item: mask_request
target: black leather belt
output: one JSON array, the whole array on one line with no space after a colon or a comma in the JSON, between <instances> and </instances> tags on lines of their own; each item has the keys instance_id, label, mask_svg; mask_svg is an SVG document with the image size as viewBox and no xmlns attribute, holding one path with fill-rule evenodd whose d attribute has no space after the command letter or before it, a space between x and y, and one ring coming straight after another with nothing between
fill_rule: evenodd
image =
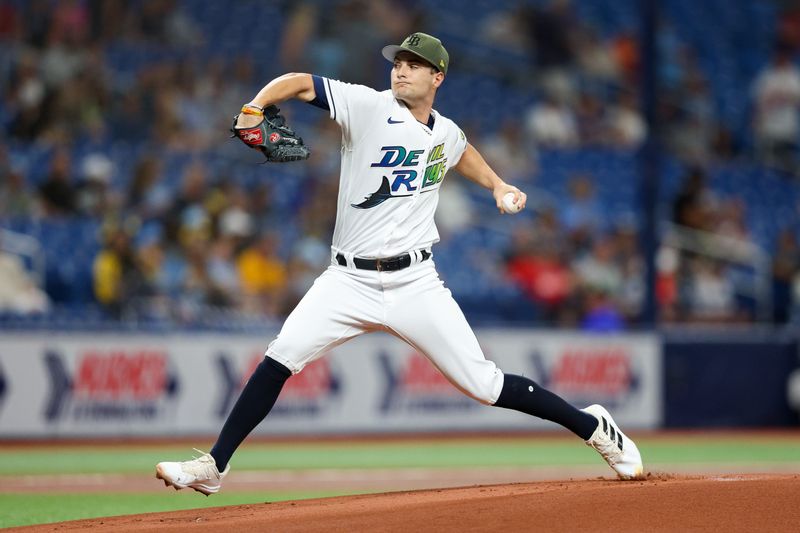
<instances>
[{"instance_id":1,"label":"black leather belt","mask_svg":"<svg viewBox=\"0 0 800 533\"><path fill-rule=\"evenodd\" d=\"M412 262L411 254L407 253L395 257L376 259L370 259L355 257L353 259L354 264L358 269L378 271L397 271L409 267ZM340 266L346 266L347 262L345 256L341 253L337 253L336 260ZM421 262L430 258L432 254L426 250L419 250L422 257Z\"/></svg>"}]
</instances>

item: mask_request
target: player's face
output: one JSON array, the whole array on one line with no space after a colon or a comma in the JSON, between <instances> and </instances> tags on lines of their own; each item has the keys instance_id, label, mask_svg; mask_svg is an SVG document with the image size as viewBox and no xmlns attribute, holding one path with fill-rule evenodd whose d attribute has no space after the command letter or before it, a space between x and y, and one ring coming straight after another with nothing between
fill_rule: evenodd
<instances>
[{"instance_id":1,"label":"player's face","mask_svg":"<svg viewBox=\"0 0 800 533\"><path fill-rule=\"evenodd\" d=\"M395 97L406 102L414 102L431 97L443 80L444 75L429 64L411 53L401 52L396 56L391 73L391 88Z\"/></svg>"}]
</instances>

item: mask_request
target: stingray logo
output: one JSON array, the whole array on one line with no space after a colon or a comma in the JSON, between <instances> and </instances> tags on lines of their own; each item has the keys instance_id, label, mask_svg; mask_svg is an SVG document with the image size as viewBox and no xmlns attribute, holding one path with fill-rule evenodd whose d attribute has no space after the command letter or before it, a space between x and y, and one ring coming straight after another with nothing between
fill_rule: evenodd
<instances>
[{"instance_id":1,"label":"stingray logo","mask_svg":"<svg viewBox=\"0 0 800 533\"><path fill-rule=\"evenodd\" d=\"M477 408L480 404L462 394L425 357L416 352L402 359L392 358L385 351L378 356L386 381L386 386L380 408L383 413L400 411L413 412L462 411Z\"/></svg>"},{"instance_id":2,"label":"stingray logo","mask_svg":"<svg viewBox=\"0 0 800 533\"><path fill-rule=\"evenodd\" d=\"M50 378L50 392L45 411L45 418L51 422L66 420L91 422L149 420L157 418L176 398L179 387L177 377L170 372L166 353L159 350L113 350L92 349L78 354L73 372L70 371L63 355L55 351L48 351L45 355L45 362Z\"/></svg>"},{"instance_id":3,"label":"stingray logo","mask_svg":"<svg viewBox=\"0 0 800 533\"><path fill-rule=\"evenodd\" d=\"M625 401L640 388L640 374L635 367L630 348L600 345L596 347L566 347L558 353L557 357L547 362L541 353L534 353L531 358L538 375L538 381L545 387L577 404L601 403L611 408Z\"/></svg>"},{"instance_id":4,"label":"stingray logo","mask_svg":"<svg viewBox=\"0 0 800 533\"><path fill-rule=\"evenodd\" d=\"M308 365L299 373L294 375L287 380L275 405L270 413L270 417L281 417L314 416L330 405L341 394L340 378L332 368L328 358L324 358ZM224 380L223 389L215 414L221 419L227 416L250 377L264 358L263 353L257 353L250 357L246 364L242 365L244 371L238 371L235 361L229 354L219 353L216 360L219 373Z\"/></svg>"}]
</instances>

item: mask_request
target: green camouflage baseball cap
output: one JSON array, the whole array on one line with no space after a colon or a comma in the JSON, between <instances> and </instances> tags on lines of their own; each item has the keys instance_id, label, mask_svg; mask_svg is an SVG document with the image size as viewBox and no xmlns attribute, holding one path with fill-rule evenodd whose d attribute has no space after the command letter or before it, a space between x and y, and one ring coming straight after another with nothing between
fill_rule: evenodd
<instances>
[{"instance_id":1,"label":"green camouflage baseball cap","mask_svg":"<svg viewBox=\"0 0 800 533\"><path fill-rule=\"evenodd\" d=\"M416 55L430 63L441 72L446 74L449 63L449 55L439 39L425 33L417 32L410 35L403 41L401 45L388 45L382 49L382 54L389 62L394 62L396 54L402 51L407 51Z\"/></svg>"}]
</instances>

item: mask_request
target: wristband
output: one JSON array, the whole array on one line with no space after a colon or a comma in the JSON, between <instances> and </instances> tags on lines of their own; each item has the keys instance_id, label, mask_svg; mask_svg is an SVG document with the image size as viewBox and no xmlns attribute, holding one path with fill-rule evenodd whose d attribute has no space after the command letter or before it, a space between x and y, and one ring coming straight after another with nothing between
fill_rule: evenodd
<instances>
[{"instance_id":1,"label":"wristband","mask_svg":"<svg viewBox=\"0 0 800 533\"><path fill-rule=\"evenodd\" d=\"M246 104L240 109L243 114L259 116L263 116L263 110L255 105L250 104Z\"/></svg>"}]
</instances>

